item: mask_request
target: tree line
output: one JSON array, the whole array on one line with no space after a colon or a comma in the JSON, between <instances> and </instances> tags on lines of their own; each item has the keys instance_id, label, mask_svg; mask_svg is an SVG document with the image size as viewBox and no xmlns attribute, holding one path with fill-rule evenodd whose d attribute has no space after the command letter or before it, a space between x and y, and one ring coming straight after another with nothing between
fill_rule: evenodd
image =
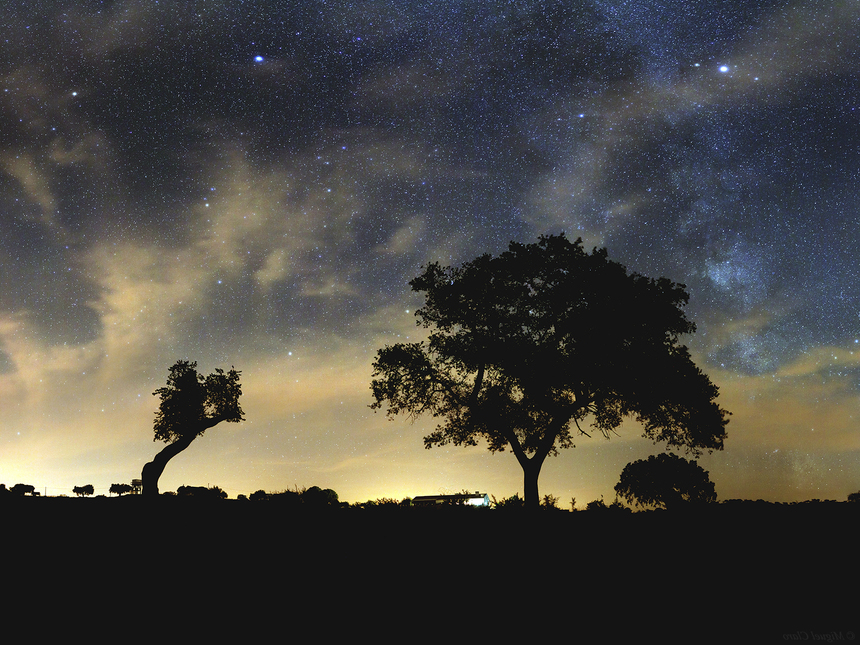
<instances>
[{"instance_id":1,"label":"tree line","mask_svg":"<svg viewBox=\"0 0 860 645\"><path fill-rule=\"evenodd\" d=\"M707 472L693 462L688 462L674 455L662 453L627 465L615 487L616 498L608 504L601 498L588 502L583 509L579 509L575 498L571 498L568 509L560 505L560 498L546 493L540 500L539 509L546 511L612 511L629 513L635 509L648 510L690 509L717 502L717 495ZM238 494L236 500L242 502L267 503L283 507L376 509L409 508L413 506L411 498L379 498L350 504L339 500L337 491L313 486L270 492L260 489L249 495ZM162 496L208 501L229 499L228 493L218 486L196 486L182 485L175 491L163 491ZM498 499L491 495L490 508L507 511L526 509L525 500L516 493L510 497ZM17 484L9 488L0 483L0 497L40 496L32 485ZM134 488L128 484L112 484L109 494L120 496L130 493ZM732 499L722 501L723 505L751 504L782 505L761 500L747 500ZM92 496L95 490L92 484L73 487L72 492L79 497ZM813 504L835 503L835 500L812 499L801 502L791 502L788 506ZM847 502L860 503L860 491L847 495ZM453 499L439 507L462 506L466 505ZM468 491L462 491L462 497L468 497Z\"/></svg>"},{"instance_id":2,"label":"tree line","mask_svg":"<svg viewBox=\"0 0 860 645\"><path fill-rule=\"evenodd\" d=\"M668 451L627 465L615 490L618 497L638 507L667 507L716 501L715 486L694 459L706 451L723 450L730 413L717 404L718 388L695 363L681 339L697 330L683 310L690 299L684 284L642 276L609 259L606 249L584 250L581 238L571 243L564 234L543 236L534 244L511 243L498 257L486 254L455 268L432 262L409 285L424 296L424 305L415 312L417 325L427 330L426 340L388 345L378 350L372 365L370 408L412 420L431 415L439 424L424 439L425 448L447 445L474 446L483 441L491 452L512 451L523 471L523 506L534 509L548 505L539 495L538 480L545 461L594 430L609 439L627 417L640 423L644 437L694 457L690 461ZM167 444L141 470L143 496L159 496L158 481L170 460L207 430L223 422L242 422L240 371L217 369L209 375L198 374L196 361L179 360L169 368L167 384L153 393L160 399L154 422L154 440Z\"/></svg>"},{"instance_id":3,"label":"tree line","mask_svg":"<svg viewBox=\"0 0 860 645\"><path fill-rule=\"evenodd\" d=\"M584 250L581 238L572 243L562 234L541 236L536 244L510 243L508 250L497 257L486 254L457 268L431 263L409 285L424 296L426 304L415 312L418 325L428 330L427 340L382 347L375 355L371 385L373 410L385 407L388 417L404 414L413 420L429 414L441 422L424 440L426 448L448 444L472 446L483 440L492 452L511 451L524 471L524 505L539 508L538 478L546 458L574 445L575 436L589 436L585 424L609 438L628 416L642 423L644 436L694 455L723 448L729 414L717 404L718 389L693 362L688 349L679 340L696 329L683 310L689 299L685 286L663 278L654 280L631 272L609 258L605 249ZM222 422L242 422L240 371L217 369L207 376L197 373L197 363L180 359L170 368L166 386L154 391L160 401L154 424L154 440L168 444L142 469L143 495L158 496L158 480L169 461L210 428ZM638 501L634 489L651 470L702 479L695 463L676 457L636 466L622 478L621 494ZM708 487L704 492L676 492L677 499L711 495Z\"/></svg>"}]
</instances>

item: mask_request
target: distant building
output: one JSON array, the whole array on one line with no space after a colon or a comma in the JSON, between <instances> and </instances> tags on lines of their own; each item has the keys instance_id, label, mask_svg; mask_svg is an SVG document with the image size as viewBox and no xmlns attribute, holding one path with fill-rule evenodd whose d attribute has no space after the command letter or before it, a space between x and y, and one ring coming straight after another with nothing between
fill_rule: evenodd
<instances>
[{"instance_id":1,"label":"distant building","mask_svg":"<svg viewBox=\"0 0 860 645\"><path fill-rule=\"evenodd\" d=\"M483 494L479 492L473 493L463 493L448 495L419 496L412 498L412 506L419 506L454 505L473 506L481 506L488 507L490 502L487 494Z\"/></svg>"},{"instance_id":2,"label":"distant building","mask_svg":"<svg viewBox=\"0 0 860 645\"><path fill-rule=\"evenodd\" d=\"M131 485L131 494L140 494L142 491L142 479L133 479Z\"/></svg>"}]
</instances>

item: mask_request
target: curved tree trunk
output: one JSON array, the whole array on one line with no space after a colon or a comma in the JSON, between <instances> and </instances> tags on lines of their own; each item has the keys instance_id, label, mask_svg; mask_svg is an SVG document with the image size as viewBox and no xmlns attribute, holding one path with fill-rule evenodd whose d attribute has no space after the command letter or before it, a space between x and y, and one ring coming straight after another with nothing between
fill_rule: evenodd
<instances>
[{"instance_id":1,"label":"curved tree trunk","mask_svg":"<svg viewBox=\"0 0 860 645\"><path fill-rule=\"evenodd\" d=\"M184 438L169 444L158 453L156 455L151 462L144 465L141 475L142 483L142 494L147 497L154 497L159 495L158 485L158 481L166 466L169 460L187 448L197 435L192 433L189 438Z\"/></svg>"}]
</instances>

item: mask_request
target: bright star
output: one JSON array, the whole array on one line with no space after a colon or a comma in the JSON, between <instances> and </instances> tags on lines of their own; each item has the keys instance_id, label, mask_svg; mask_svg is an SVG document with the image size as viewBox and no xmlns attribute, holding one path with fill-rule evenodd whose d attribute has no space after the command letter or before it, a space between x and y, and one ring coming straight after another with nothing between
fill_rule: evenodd
<instances>
[{"instance_id":1,"label":"bright star","mask_svg":"<svg viewBox=\"0 0 860 645\"><path fill-rule=\"evenodd\" d=\"M264 57L260 55L256 55L258 56L255 56L254 61L258 63L262 63L264 61Z\"/></svg>"},{"instance_id":2,"label":"bright star","mask_svg":"<svg viewBox=\"0 0 860 645\"><path fill-rule=\"evenodd\" d=\"M730 68L726 65L723 65L719 67L719 71L722 73L726 73L728 72Z\"/></svg>"}]
</instances>

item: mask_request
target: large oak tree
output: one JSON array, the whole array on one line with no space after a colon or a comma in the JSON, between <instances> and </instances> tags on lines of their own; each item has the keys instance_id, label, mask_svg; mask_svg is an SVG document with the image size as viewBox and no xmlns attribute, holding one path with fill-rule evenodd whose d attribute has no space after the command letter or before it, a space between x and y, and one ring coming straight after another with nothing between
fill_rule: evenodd
<instances>
[{"instance_id":1,"label":"large oak tree","mask_svg":"<svg viewBox=\"0 0 860 645\"><path fill-rule=\"evenodd\" d=\"M563 235L541 237L536 244L513 243L499 256L484 255L457 268L431 263L410 284L414 291L425 294L425 305L416 312L418 324L430 330L426 341L391 345L379 350L373 365L373 409L386 405L389 417L403 412L413 419L428 413L442 421L424 440L426 447L448 444L473 445L484 439L491 451L512 450L524 472L524 495L527 506L539 506L538 477L545 458L573 445L574 436L587 424L609 437L627 416L640 421L645 436L700 455L701 450L722 450L728 413L716 404L718 389L693 362L680 337L696 330L683 311L689 297L683 284L629 273L624 266L608 259L606 250L583 251L581 239L572 243Z\"/></svg>"},{"instance_id":2,"label":"large oak tree","mask_svg":"<svg viewBox=\"0 0 860 645\"><path fill-rule=\"evenodd\" d=\"M154 440L168 443L142 470L142 491L145 496L158 495L158 481L169 460L187 448L193 440L210 428L222 422L239 422L245 420L240 406L241 386L239 382L240 372L233 369L226 373L219 369L205 377L197 372L197 363L179 359L170 369L166 386L155 391L153 395L160 396L160 404L154 422Z\"/></svg>"}]
</instances>

